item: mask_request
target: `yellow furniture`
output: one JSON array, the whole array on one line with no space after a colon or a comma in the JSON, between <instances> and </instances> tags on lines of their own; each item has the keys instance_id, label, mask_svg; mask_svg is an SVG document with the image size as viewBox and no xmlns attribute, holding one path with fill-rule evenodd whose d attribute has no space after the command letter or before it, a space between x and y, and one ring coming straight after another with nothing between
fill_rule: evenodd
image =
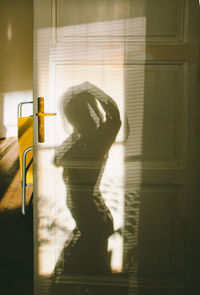
<instances>
[{"instance_id":1,"label":"yellow furniture","mask_svg":"<svg viewBox=\"0 0 200 295\"><path fill-rule=\"evenodd\" d=\"M26 213L26 186L32 184L33 184L33 116L23 117L22 114L22 107L23 105L29 103L33 103L31 102L23 102L18 105L18 134L19 154L19 158L20 168L22 187L22 214L25 215ZM29 201L32 201L32 197L31 200Z\"/></svg>"}]
</instances>

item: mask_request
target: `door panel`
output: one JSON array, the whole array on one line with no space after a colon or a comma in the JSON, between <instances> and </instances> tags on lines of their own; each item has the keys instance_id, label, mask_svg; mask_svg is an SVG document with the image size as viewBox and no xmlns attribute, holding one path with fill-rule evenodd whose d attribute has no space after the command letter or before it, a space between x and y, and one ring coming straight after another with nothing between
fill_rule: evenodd
<instances>
[{"instance_id":1,"label":"door panel","mask_svg":"<svg viewBox=\"0 0 200 295\"><path fill-rule=\"evenodd\" d=\"M185 4L185 1L179 0L172 1L154 0L150 2L146 0L118 0L108 1L104 0L100 2L96 0L79 1L81 0L71 1L59 0L55 1L53 10L54 16L54 23L57 37L57 41L65 42L88 39L99 41L117 41L126 39L130 41L140 41L144 40L153 41L165 41L176 42L183 41L183 32L185 12L184 8ZM146 27L146 19L148 22L148 27ZM80 15L80 11L84 11L84 13Z\"/></svg>"},{"instance_id":2,"label":"door panel","mask_svg":"<svg viewBox=\"0 0 200 295\"><path fill-rule=\"evenodd\" d=\"M123 1L119 0L88 1L47 0L41 1L35 0L35 76L34 97L45 96L45 112L57 112L56 118L45 118L45 143L39 144L37 140L38 121L35 117L35 149L34 156L35 176L34 180L35 204L35 294L119 294L127 295L132 294L185 294L191 283L191 275L194 261L188 256L195 241L191 231L194 224L188 221L193 213L192 209L198 189L195 180L195 160L198 152L191 153L191 142L195 143L197 123L189 119L198 93L197 80L190 81L196 72L197 58L197 30L191 20L191 12L197 21L196 1L180 0ZM69 184L65 172L70 163L56 166L55 161L55 154L63 156L68 148L64 142L73 132L72 124L65 118L65 100L79 89L84 82L88 82L98 88L113 99L118 105L122 125L110 150L103 173L94 190L93 201L100 191L103 199L112 216L115 232L108 238L106 251L111 272L86 273L83 269L78 271L81 259L70 258L69 248L71 236L76 237L76 223L70 204ZM74 189L81 185L81 179L88 179L92 177L86 159L81 159L77 164L82 174ZM88 255L88 265L93 265L93 261L85 248L81 248L84 256ZM85 186L84 192L80 190L84 196L91 194L91 187ZM89 206L81 212L90 217ZM98 166L97 162L93 167L94 171ZM86 242L88 249L92 245ZM77 257L81 257L77 250ZM191 125L194 130L191 134ZM192 84L193 90L190 96ZM35 102L35 114L37 110Z\"/></svg>"}]
</instances>

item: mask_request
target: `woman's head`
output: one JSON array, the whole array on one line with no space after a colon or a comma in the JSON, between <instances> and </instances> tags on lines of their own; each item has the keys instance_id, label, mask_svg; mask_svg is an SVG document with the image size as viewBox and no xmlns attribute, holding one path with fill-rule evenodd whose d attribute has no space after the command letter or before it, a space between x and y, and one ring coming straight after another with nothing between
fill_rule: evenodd
<instances>
[{"instance_id":1,"label":"woman's head","mask_svg":"<svg viewBox=\"0 0 200 295\"><path fill-rule=\"evenodd\" d=\"M94 99L96 99L90 93L86 92L81 92L83 93L78 94L73 97L72 98L65 107L64 109L64 113L71 125L73 126L74 130L81 134L87 133L91 131L92 129L96 129L97 126L95 121L91 115L90 108L90 101Z\"/></svg>"}]
</instances>

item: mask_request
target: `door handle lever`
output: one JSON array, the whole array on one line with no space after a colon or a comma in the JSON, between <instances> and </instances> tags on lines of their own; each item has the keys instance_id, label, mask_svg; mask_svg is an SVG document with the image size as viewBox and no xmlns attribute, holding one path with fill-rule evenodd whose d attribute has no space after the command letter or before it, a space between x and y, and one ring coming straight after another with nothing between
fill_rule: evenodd
<instances>
[{"instance_id":1,"label":"door handle lever","mask_svg":"<svg viewBox=\"0 0 200 295\"><path fill-rule=\"evenodd\" d=\"M57 114L55 113L45 113L39 112L35 114L37 115L36 116L40 117L49 116L54 116Z\"/></svg>"},{"instance_id":2,"label":"door handle lever","mask_svg":"<svg viewBox=\"0 0 200 295\"><path fill-rule=\"evenodd\" d=\"M44 98L42 97L38 97L38 113L37 111L36 116L38 116L38 142L43 143L45 141L44 130L44 117L47 116L54 116L57 114L55 113L45 113L44 110Z\"/></svg>"}]
</instances>

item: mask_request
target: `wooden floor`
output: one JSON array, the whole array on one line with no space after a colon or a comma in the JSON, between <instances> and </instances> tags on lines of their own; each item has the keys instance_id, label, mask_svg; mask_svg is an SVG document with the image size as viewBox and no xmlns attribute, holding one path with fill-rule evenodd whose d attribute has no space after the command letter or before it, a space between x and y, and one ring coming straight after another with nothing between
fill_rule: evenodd
<instances>
[{"instance_id":1,"label":"wooden floor","mask_svg":"<svg viewBox=\"0 0 200 295\"><path fill-rule=\"evenodd\" d=\"M32 236L33 232L32 227L32 216L23 216L21 213L21 184L19 167L17 138L11 137L13 138L0 139L0 232L1 236L0 243L0 294L5 295L18 294L16 295L32 294L33 270L33 241ZM31 196L32 187L28 187L28 198Z\"/></svg>"}]
</instances>

